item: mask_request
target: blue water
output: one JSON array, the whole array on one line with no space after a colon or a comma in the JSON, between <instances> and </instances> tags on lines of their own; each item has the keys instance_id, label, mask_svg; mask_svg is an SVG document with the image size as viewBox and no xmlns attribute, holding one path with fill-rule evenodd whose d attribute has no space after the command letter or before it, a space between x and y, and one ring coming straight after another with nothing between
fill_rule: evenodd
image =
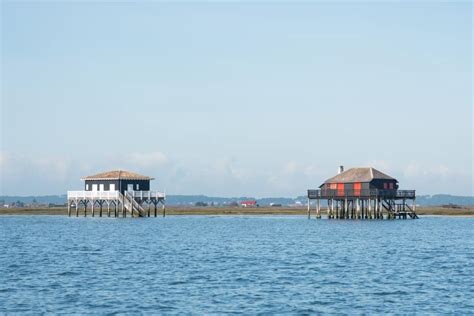
<instances>
[{"instance_id":1,"label":"blue water","mask_svg":"<svg viewBox=\"0 0 474 316\"><path fill-rule=\"evenodd\" d=\"M183 313L303 314L312 313L446 313L465 314L474 313L474 218L424 217L418 220L368 221L308 220L301 216L172 216L165 218L132 219L92 218L72 218L57 216L2 216L0 222L0 313L42 312L87 313L162 313L166 314Z\"/></svg>"}]
</instances>

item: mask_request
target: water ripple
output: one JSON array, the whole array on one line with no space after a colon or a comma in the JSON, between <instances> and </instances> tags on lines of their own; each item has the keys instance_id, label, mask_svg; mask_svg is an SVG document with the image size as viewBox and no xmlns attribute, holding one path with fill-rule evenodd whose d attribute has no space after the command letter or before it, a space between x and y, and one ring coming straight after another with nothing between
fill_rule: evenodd
<instances>
[{"instance_id":1,"label":"water ripple","mask_svg":"<svg viewBox=\"0 0 474 316\"><path fill-rule=\"evenodd\" d=\"M125 219L8 216L0 219L0 314L4 313L147 314L315 314L323 313L368 314L390 313L411 314L453 313L468 314L473 311L474 283L473 218L425 217L415 221L310 221L298 216L263 217L254 216L181 216L143 220Z\"/></svg>"}]
</instances>

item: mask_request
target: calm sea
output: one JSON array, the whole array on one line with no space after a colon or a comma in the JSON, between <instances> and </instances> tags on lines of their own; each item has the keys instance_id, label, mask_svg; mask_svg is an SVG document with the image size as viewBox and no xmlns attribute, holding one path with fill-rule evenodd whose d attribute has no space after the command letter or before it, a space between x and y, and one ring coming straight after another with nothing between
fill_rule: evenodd
<instances>
[{"instance_id":1,"label":"calm sea","mask_svg":"<svg viewBox=\"0 0 474 316\"><path fill-rule=\"evenodd\" d=\"M82 313L207 314L211 313L276 314L342 313L347 314L370 313L374 314L439 313L474 314L474 218L424 217L418 220L370 221L308 220L303 216L171 216L166 218L126 219L98 218L72 218L57 216L1 216L0 224L0 313L45 312Z\"/></svg>"}]
</instances>

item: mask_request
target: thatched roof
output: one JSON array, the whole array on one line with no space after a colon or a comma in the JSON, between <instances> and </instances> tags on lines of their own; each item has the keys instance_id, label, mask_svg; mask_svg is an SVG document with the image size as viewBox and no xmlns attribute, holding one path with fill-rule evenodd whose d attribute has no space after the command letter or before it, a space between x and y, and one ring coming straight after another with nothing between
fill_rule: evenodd
<instances>
[{"instance_id":1,"label":"thatched roof","mask_svg":"<svg viewBox=\"0 0 474 316\"><path fill-rule=\"evenodd\" d=\"M112 170L114 171L110 171L101 173L95 175L87 176L80 179L82 180L153 180L154 178L127 171L121 170Z\"/></svg>"},{"instance_id":2,"label":"thatched roof","mask_svg":"<svg viewBox=\"0 0 474 316\"><path fill-rule=\"evenodd\" d=\"M345 171L325 181L324 183L347 183L366 182L370 182L375 179L390 180L397 180L385 174L374 168L370 167L368 168L352 168Z\"/></svg>"}]
</instances>

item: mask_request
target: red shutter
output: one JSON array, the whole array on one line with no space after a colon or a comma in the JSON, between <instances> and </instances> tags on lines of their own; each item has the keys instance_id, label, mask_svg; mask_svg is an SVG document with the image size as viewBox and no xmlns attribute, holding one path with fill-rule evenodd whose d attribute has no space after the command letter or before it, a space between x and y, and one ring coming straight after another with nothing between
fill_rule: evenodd
<instances>
[{"instance_id":1,"label":"red shutter","mask_svg":"<svg viewBox=\"0 0 474 316\"><path fill-rule=\"evenodd\" d=\"M337 195L340 196L344 196L344 184L342 183L338 183L337 186Z\"/></svg>"},{"instance_id":2,"label":"red shutter","mask_svg":"<svg viewBox=\"0 0 474 316\"><path fill-rule=\"evenodd\" d=\"M356 196L360 196L361 192L361 183L354 183L354 195Z\"/></svg>"}]
</instances>

